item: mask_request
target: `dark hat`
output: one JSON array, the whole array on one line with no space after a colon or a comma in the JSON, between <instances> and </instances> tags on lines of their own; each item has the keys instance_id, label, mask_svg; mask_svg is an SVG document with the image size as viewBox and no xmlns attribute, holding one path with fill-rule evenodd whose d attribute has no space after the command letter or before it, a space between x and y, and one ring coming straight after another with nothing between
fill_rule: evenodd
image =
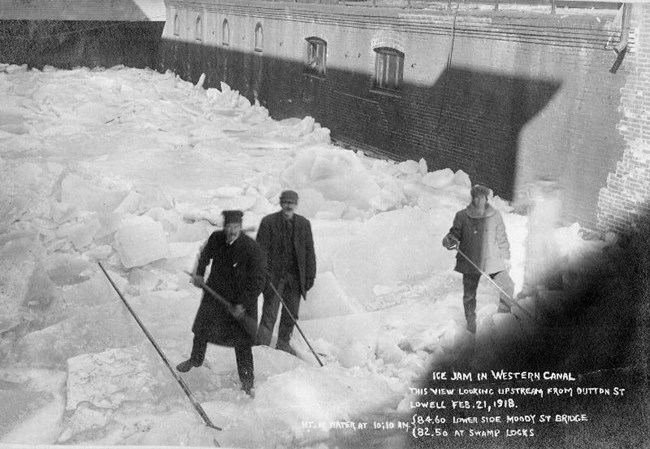
<instances>
[{"instance_id":1,"label":"dark hat","mask_svg":"<svg viewBox=\"0 0 650 449\"><path fill-rule=\"evenodd\" d=\"M224 221L224 226L225 226L231 223L236 223L241 224L243 220L243 212L239 210L223 210L222 213Z\"/></svg>"},{"instance_id":2,"label":"dark hat","mask_svg":"<svg viewBox=\"0 0 650 449\"><path fill-rule=\"evenodd\" d=\"M287 190L282 192L280 198L280 202L286 202L284 201L297 203L299 198L298 194L294 191L290 190Z\"/></svg>"},{"instance_id":3,"label":"dark hat","mask_svg":"<svg viewBox=\"0 0 650 449\"><path fill-rule=\"evenodd\" d=\"M477 197L483 196L487 198L489 198L491 191L492 190L487 187L479 184L475 184L471 189L470 193L472 197L472 198Z\"/></svg>"}]
</instances>

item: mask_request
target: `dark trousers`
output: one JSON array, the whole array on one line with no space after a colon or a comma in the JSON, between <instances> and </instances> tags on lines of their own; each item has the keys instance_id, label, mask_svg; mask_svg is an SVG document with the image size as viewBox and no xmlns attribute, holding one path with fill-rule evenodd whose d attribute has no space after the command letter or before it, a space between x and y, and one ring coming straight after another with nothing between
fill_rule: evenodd
<instances>
[{"instance_id":1,"label":"dark trousers","mask_svg":"<svg viewBox=\"0 0 650 449\"><path fill-rule=\"evenodd\" d=\"M273 330L277 318L280 301L270 285L267 286L263 294L264 301L263 304L262 315L257 336L257 344L269 346L271 341ZM279 282L276 287L294 319L297 320L299 311L301 294L298 279L290 275L287 280ZM280 348L289 344L294 327L294 323L284 306L282 306L277 345Z\"/></svg>"},{"instance_id":2,"label":"dark trousers","mask_svg":"<svg viewBox=\"0 0 650 449\"><path fill-rule=\"evenodd\" d=\"M463 274L463 302L466 319L469 327L476 324L476 293L481 274ZM514 291L514 283L506 270L491 274L490 277L512 298ZM499 311L510 312L510 307L505 296L500 291L500 296Z\"/></svg>"},{"instance_id":3,"label":"dark trousers","mask_svg":"<svg viewBox=\"0 0 650 449\"><path fill-rule=\"evenodd\" d=\"M240 343L236 343L234 347L238 373L243 389L249 389L254 387L254 365L252 349L250 345ZM195 333L193 341L193 345L191 355L191 360L195 365L199 366L203 364L207 347L208 340L199 333Z\"/></svg>"}]
</instances>

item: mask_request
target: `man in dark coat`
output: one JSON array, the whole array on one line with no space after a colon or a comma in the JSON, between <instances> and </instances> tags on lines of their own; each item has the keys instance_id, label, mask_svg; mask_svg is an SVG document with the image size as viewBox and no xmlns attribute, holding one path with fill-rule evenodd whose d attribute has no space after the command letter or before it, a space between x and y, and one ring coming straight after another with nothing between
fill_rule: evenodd
<instances>
[{"instance_id":1,"label":"man in dark coat","mask_svg":"<svg viewBox=\"0 0 650 449\"><path fill-rule=\"evenodd\" d=\"M514 283L507 272L510 256L510 247L503 220L500 214L488 201L491 190L483 185L475 185L471 190L471 203L464 209L456 213L453 224L449 232L443 239L443 246L450 250L457 249L465 255L481 270L492 278L509 296L507 299L501 292L498 312L506 313L511 311L507 301L513 297ZM455 270L463 274L463 301L468 331L476 333L476 293L481 273L458 252Z\"/></svg>"},{"instance_id":2,"label":"man in dark coat","mask_svg":"<svg viewBox=\"0 0 650 449\"><path fill-rule=\"evenodd\" d=\"M194 336L191 357L177 366L178 371L185 372L202 365L208 343L231 347L235 349L237 367L243 390L250 395L254 384L254 369L252 347L254 343L257 318L257 299L264 286L266 278L264 268L263 256L257 243L241 231L243 213L239 211L223 211L224 229L212 233L200 254L193 285L199 286L198 281L203 280L207 266L212 262L207 285L233 306L229 308L207 292L204 293L192 329ZM254 323L252 331L242 323Z\"/></svg>"},{"instance_id":3,"label":"man in dark coat","mask_svg":"<svg viewBox=\"0 0 650 449\"><path fill-rule=\"evenodd\" d=\"M265 216L262 220L256 238L265 256L269 278L269 284L264 291L264 299L263 310L257 337L257 344L269 346L277 317L280 301L270 285L274 284L292 315L297 321L301 296L306 299L306 295L313 285L316 274L316 261L311 226L308 219L294 212L298 202L298 193L289 190L282 192L280 199L281 211ZM283 306L280 322L276 348L295 355L295 351L289 344L294 325L293 321Z\"/></svg>"}]
</instances>

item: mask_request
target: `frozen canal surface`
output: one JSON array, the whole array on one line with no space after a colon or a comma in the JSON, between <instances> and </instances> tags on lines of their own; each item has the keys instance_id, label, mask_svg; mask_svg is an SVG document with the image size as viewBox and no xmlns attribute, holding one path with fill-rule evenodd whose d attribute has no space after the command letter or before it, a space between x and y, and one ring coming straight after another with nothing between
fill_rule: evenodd
<instances>
[{"instance_id":1,"label":"frozen canal surface","mask_svg":"<svg viewBox=\"0 0 650 449\"><path fill-rule=\"evenodd\" d=\"M222 447L327 447L340 439L340 433L324 428L309 428L304 422L339 422L371 416L394 417L407 406L410 390L432 364L450 359L466 342L461 276L453 271L454 255L440 246L456 211L468 204L471 182L466 174L416 161L394 162L374 159L330 144L329 131L308 118L273 121L264 110L223 85L222 90L198 88L170 74L125 68L28 71L20 67L0 64L0 443L51 444L213 446L216 439ZM210 346L205 366L182 376L220 431L208 430L99 269L100 260L174 365L188 356L192 342L191 326L201 293L189 284L183 270L192 270L199 247L220 224L222 209L244 209L244 226L252 237L262 216L278 209L278 195L286 187L300 192L299 212L312 220L318 264L316 284L301 309L301 327L326 363L321 369L296 331L293 338L299 359L267 347L255 347L256 397L252 400L240 392L233 350ZM498 294L485 282L479 286L477 342L487 353L500 339L523 332L513 315L495 315ZM492 202L503 213L512 247L512 275L520 289L522 284L527 218L511 212L509 204L496 198ZM577 226L557 230L556 237L565 256L577 259L601 249L580 239Z\"/></svg>"}]
</instances>

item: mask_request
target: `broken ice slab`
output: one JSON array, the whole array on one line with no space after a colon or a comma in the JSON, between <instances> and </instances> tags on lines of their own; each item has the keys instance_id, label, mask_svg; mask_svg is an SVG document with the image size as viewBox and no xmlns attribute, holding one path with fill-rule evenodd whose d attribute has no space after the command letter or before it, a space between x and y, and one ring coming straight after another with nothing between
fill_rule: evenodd
<instances>
[{"instance_id":1,"label":"broken ice slab","mask_svg":"<svg viewBox=\"0 0 650 449\"><path fill-rule=\"evenodd\" d=\"M422 179L422 183L428 186L438 189L445 187L452 183L454 178L454 173L451 169L447 168L445 169L439 170L432 172L427 173Z\"/></svg>"},{"instance_id":2,"label":"broken ice slab","mask_svg":"<svg viewBox=\"0 0 650 449\"><path fill-rule=\"evenodd\" d=\"M4 436L8 433L15 427L20 424L31 414L39 410L45 405L53 400L53 394L41 391L33 391L18 389L0 389L0 436Z\"/></svg>"},{"instance_id":3,"label":"broken ice slab","mask_svg":"<svg viewBox=\"0 0 650 449\"><path fill-rule=\"evenodd\" d=\"M364 311L363 307L354 300L345 294L339 285L335 276L331 272L319 273L313 288L308 293L308 300L301 307L301 319L314 319L346 315L357 313Z\"/></svg>"},{"instance_id":4,"label":"broken ice slab","mask_svg":"<svg viewBox=\"0 0 650 449\"><path fill-rule=\"evenodd\" d=\"M168 242L161 224L148 217L135 217L128 220L123 221L121 226L115 234L114 246L124 267L129 268L145 265L156 260L170 256Z\"/></svg>"},{"instance_id":5,"label":"broken ice slab","mask_svg":"<svg viewBox=\"0 0 650 449\"><path fill-rule=\"evenodd\" d=\"M84 272L90 268L92 264L75 255L60 253L53 253L43 259L44 267L50 279L56 284L60 286L74 284L85 281L89 278Z\"/></svg>"},{"instance_id":6,"label":"broken ice slab","mask_svg":"<svg viewBox=\"0 0 650 449\"><path fill-rule=\"evenodd\" d=\"M35 237L26 237L22 234L16 234L13 240L9 235L0 248L0 317L3 317L3 321L12 321L21 315L21 309L28 295L30 284L34 271L40 266L38 262L44 253L44 249Z\"/></svg>"},{"instance_id":7,"label":"broken ice slab","mask_svg":"<svg viewBox=\"0 0 650 449\"><path fill-rule=\"evenodd\" d=\"M120 347L133 345L141 341L145 338L132 317L118 298L114 303L94 307L77 309L75 315L44 329L30 333L15 342L9 353L5 358L5 362L13 364L26 364L39 367L60 367L65 366L67 359L80 354L101 351L108 347Z\"/></svg>"},{"instance_id":8,"label":"broken ice slab","mask_svg":"<svg viewBox=\"0 0 650 449\"><path fill-rule=\"evenodd\" d=\"M61 188L61 198L62 202L75 205L81 210L101 212L110 212L114 210L126 196L128 192L111 190L99 187L92 181L86 180L75 174L70 174L62 181Z\"/></svg>"},{"instance_id":9,"label":"broken ice slab","mask_svg":"<svg viewBox=\"0 0 650 449\"><path fill-rule=\"evenodd\" d=\"M111 285L102 272L95 272L93 276L87 281L67 287L62 290L61 295L67 307L91 307L115 302L117 297ZM118 284L124 284L123 280L117 276L111 274L111 278Z\"/></svg>"},{"instance_id":10,"label":"broken ice slab","mask_svg":"<svg viewBox=\"0 0 650 449\"><path fill-rule=\"evenodd\" d=\"M86 222L78 224L72 228L69 234L70 241L71 241L76 250L81 250L89 245L93 242L93 239L102 226L97 217Z\"/></svg>"},{"instance_id":11,"label":"broken ice slab","mask_svg":"<svg viewBox=\"0 0 650 449\"><path fill-rule=\"evenodd\" d=\"M124 402L142 401L151 402L156 400L156 392L159 381L151 373L150 364L152 363L148 351L144 351L142 346L134 346L125 348L113 348L95 353L86 353L67 359L68 373L66 411L72 411L82 402L87 402L98 408L116 409Z\"/></svg>"}]
</instances>

